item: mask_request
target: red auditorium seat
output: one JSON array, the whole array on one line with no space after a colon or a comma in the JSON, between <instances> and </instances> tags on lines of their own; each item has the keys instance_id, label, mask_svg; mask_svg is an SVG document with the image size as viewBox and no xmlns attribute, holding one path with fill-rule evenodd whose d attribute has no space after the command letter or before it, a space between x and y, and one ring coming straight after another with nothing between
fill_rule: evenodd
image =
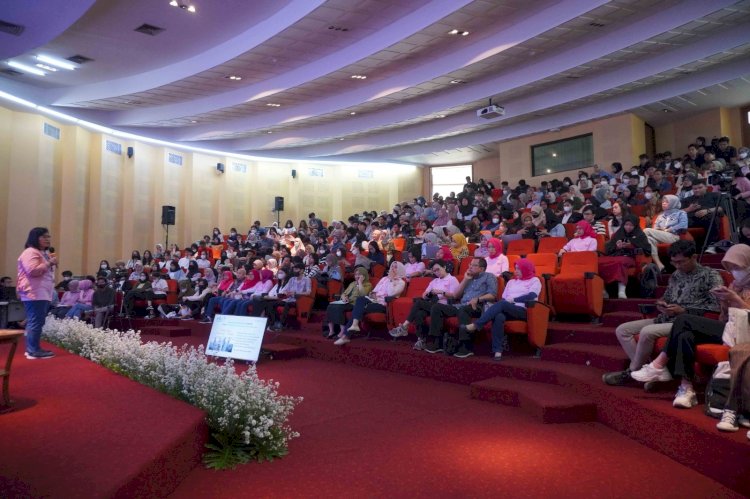
<instances>
[{"instance_id":1,"label":"red auditorium seat","mask_svg":"<svg viewBox=\"0 0 750 499\"><path fill-rule=\"evenodd\" d=\"M558 254L561 249L568 243L568 239L564 237L544 237L539 240L539 244L537 249L537 253L549 253Z\"/></svg>"},{"instance_id":2,"label":"red auditorium seat","mask_svg":"<svg viewBox=\"0 0 750 499\"><path fill-rule=\"evenodd\" d=\"M317 279L311 279L311 292L310 296L306 296L298 297L294 306L290 307L288 317L295 317L301 325L307 324L310 318L312 308L317 292ZM276 311L280 315L283 310L283 306L279 306Z\"/></svg>"},{"instance_id":3,"label":"red auditorium seat","mask_svg":"<svg viewBox=\"0 0 750 499\"><path fill-rule=\"evenodd\" d=\"M400 297L395 299L388 305L389 313L393 327L404 322L407 318L412 306L414 299L420 297L433 279L432 277L415 277L410 280L404 294Z\"/></svg>"},{"instance_id":4,"label":"red auditorium seat","mask_svg":"<svg viewBox=\"0 0 750 499\"><path fill-rule=\"evenodd\" d=\"M603 307L603 280L596 274L598 269L598 258L596 252L570 252L563 255L560 273L552 278L550 282L550 302L557 314L586 314L598 319L602 315Z\"/></svg>"},{"instance_id":5,"label":"red auditorium seat","mask_svg":"<svg viewBox=\"0 0 750 499\"><path fill-rule=\"evenodd\" d=\"M527 255L535 252L535 241L532 239L519 239L509 242L506 252L507 255Z\"/></svg>"}]
</instances>

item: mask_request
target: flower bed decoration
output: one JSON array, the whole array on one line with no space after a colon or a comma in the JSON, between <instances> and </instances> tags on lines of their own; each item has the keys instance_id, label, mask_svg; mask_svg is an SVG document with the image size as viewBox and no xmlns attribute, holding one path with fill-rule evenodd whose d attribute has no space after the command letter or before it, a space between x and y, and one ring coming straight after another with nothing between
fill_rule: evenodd
<instances>
[{"instance_id":1,"label":"flower bed decoration","mask_svg":"<svg viewBox=\"0 0 750 499\"><path fill-rule=\"evenodd\" d=\"M212 439L204 456L204 462L209 468L224 469L254 460L262 461L284 456L288 451L288 441L300 435L287 426L287 419L302 397L278 395L278 383L260 379L254 366L250 366L238 374L231 359L221 364L208 361L202 345L197 348L190 346L176 347L171 343L141 342L139 333L131 330L126 332L97 328L77 320L59 320L49 315L42 334L46 340L122 375L205 410Z\"/></svg>"}]
</instances>

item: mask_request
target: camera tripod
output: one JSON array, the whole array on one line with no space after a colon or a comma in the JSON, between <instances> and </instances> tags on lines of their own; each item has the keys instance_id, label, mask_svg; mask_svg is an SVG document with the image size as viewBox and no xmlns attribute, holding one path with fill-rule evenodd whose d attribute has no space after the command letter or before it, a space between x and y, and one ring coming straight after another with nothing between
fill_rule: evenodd
<instances>
[{"instance_id":1,"label":"camera tripod","mask_svg":"<svg viewBox=\"0 0 750 499\"><path fill-rule=\"evenodd\" d=\"M737 226L734 209L729 193L721 192L718 197L714 206L714 209L699 256L699 260L702 258L709 244L710 235L719 216L719 209L723 210L724 214L728 217L729 225L729 239L733 244L737 244L739 240L738 235Z\"/></svg>"}]
</instances>

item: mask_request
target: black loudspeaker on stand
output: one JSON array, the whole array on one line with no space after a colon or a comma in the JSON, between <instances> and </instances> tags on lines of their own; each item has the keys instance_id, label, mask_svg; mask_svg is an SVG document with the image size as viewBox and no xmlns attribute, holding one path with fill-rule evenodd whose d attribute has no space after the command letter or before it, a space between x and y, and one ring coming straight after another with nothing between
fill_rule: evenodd
<instances>
[{"instance_id":1,"label":"black loudspeaker on stand","mask_svg":"<svg viewBox=\"0 0 750 499\"><path fill-rule=\"evenodd\" d=\"M280 196L276 196L274 200L274 210L272 211L275 211L277 215L277 226L280 222L280 212L285 210L284 209L284 198Z\"/></svg>"},{"instance_id":2,"label":"black loudspeaker on stand","mask_svg":"<svg viewBox=\"0 0 750 499\"><path fill-rule=\"evenodd\" d=\"M164 205L162 207L162 211L161 224L165 227L166 233L166 240L165 244L168 248L168 233L170 225L175 225L176 215L176 209L174 206Z\"/></svg>"}]
</instances>

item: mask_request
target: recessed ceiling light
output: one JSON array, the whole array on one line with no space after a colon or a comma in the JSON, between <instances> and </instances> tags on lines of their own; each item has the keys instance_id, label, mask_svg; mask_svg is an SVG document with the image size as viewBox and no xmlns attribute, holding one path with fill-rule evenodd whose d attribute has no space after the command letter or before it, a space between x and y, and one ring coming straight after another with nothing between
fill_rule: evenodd
<instances>
[{"instance_id":1,"label":"recessed ceiling light","mask_svg":"<svg viewBox=\"0 0 750 499\"><path fill-rule=\"evenodd\" d=\"M456 79L450 81L451 84L462 84L467 83L464 80Z\"/></svg>"},{"instance_id":2,"label":"recessed ceiling light","mask_svg":"<svg viewBox=\"0 0 750 499\"><path fill-rule=\"evenodd\" d=\"M169 5L174 7L178 7L183 10L185 10L189 12L194 13L196 12L196 7L192 4L181 3L176 0L170 0Z\"/></svg>"},{"instance_id":3,"label":"recessed ceiling light","mask_svg":"<svg viewBox=\"0 0 750 499\"><path fill-rule=\"evenodd\" d=\"M365 75L360 75L356 74L351 76L352 79L359 79L363 80L367 78L367 76Z\"/></svg>"},{"instance_id":4,"label":"recessed ceiling light","mask_svg":"<svg viewBox=\"0 0 750 499\"><path fill-rule=\"evenodd\" d=\"M344 138L339 138L339 141L343 141L346 139Z\"/></svg>"},{"instance_id":5,"label":"recessed ceiling light","mask_svg":"<svg viewBox=\"0 0 750 499\"><path fill-rule=\"evenodd\" d=\"M455 35L468 36L469 34L469 32L464 30L459 30L454 28L447 33L450 35L457 36Z\"/></svg>"},{"instance_id":6,"label":"recessed ceiling light","mask_svg":"<svg viewBox=\"0 0 750 499\"><path fill-rule=\"evenodd\" d=\"M58 69L45 64L39 63L38 62L35 66L47 71L56 72L57 70Z\"/></svg>"},{"instance_id":7,"label":"recessed ceiling light","mask_svg":"<svg viewBox=\"0 0 750 499\"><path fill-rule=\"evenodd\" d=\"M353 112L348 113L353 116L354 115L356 115L356 112L352 111Z\"/></svg>"},{"instance_id":8,"label":"recessed ceiling light","mask_svg":"<svg viewBox=\"0 0 750 499\"><path fill-rule=\"evenodd\" d=\"M242 79L242 77L241 76L233 75L227 75L223 78L228 79L235 81L238 81Z\"/></svg>"},{"instance_id":9,"label":"recessed ceiling light","mask_svg":"<svg viewBox=\"0 0 750 499\"><path fill-rule=\"evenodd\" d=\"M662 112L667 113L669 113L674 112L672 110L667 108L663 108L662 111Z\"/></svg>"},{"instance_id":10,"label":"recessed ceiling light","mask_svg":"<svg viewBox=\"0 0 750 499\"><path fill-rule=\"evenodd\" d=\"M70 62L42 54L36 56L36 59L42 63L64 69L71 70L75 70L76 66Z\"/></svg>"},{"instance_id":11,"label":"recessed ceiling light","mask_svg":"<svg viewBox=\"0 0 750 499\"><path fill-rule=\"evenodd\" d=\"M197 120L190 120L190 123L197 123Z\"/></svg>"},{"instance_id":12,"label":"recessed ceiling light","mask_svg":"<svg viewBox=\"0 0 750 499\"><path fill-rule=\"evenodd\" d=\"M267 134L272 134L273 132L269 130L268 132L267 130Z\"/></svg>"},{"instance_id":13,"label":"recessed ceiling light","mask_svg":"<svg viewBox=\"0 0 750 499\"><path fill-rule=\"evenodd\" d=\"M437 118L441 119L446 117L446 115L444 114L439 114L438 113Z\"/></svg>"},{"instance_id":14,"label":"recessed ceiling light","mask_svg":"<svg viewBox=\"0 0 750 499\"><path fill-rule=\"evenodd\" d=\"M267 103L266 105L270 107L281 107L281 104L275 103Z\"/></svg>"},{"instance_id":15,"label":"recessed ceiling light","mask_svg":"<svg viewBox=\"0 0 750 499\"><path fill-rule=\"evenodd\" d=\"M557 154L556 153L552 153L552 157L557 157Z\"/></svg>"},{"instance_id":16,"label":"recessed ceiling light","mask_svg":"<svg viewBox=\"0 0 750 499\"><path fill-rule=\"evenodd\" d=\"M7 65L20 70L24 72L34 74L40 76L45 76L46 73L40 69L20 63L13 61L7 61Z\"/></svg>"}]
</instances>

